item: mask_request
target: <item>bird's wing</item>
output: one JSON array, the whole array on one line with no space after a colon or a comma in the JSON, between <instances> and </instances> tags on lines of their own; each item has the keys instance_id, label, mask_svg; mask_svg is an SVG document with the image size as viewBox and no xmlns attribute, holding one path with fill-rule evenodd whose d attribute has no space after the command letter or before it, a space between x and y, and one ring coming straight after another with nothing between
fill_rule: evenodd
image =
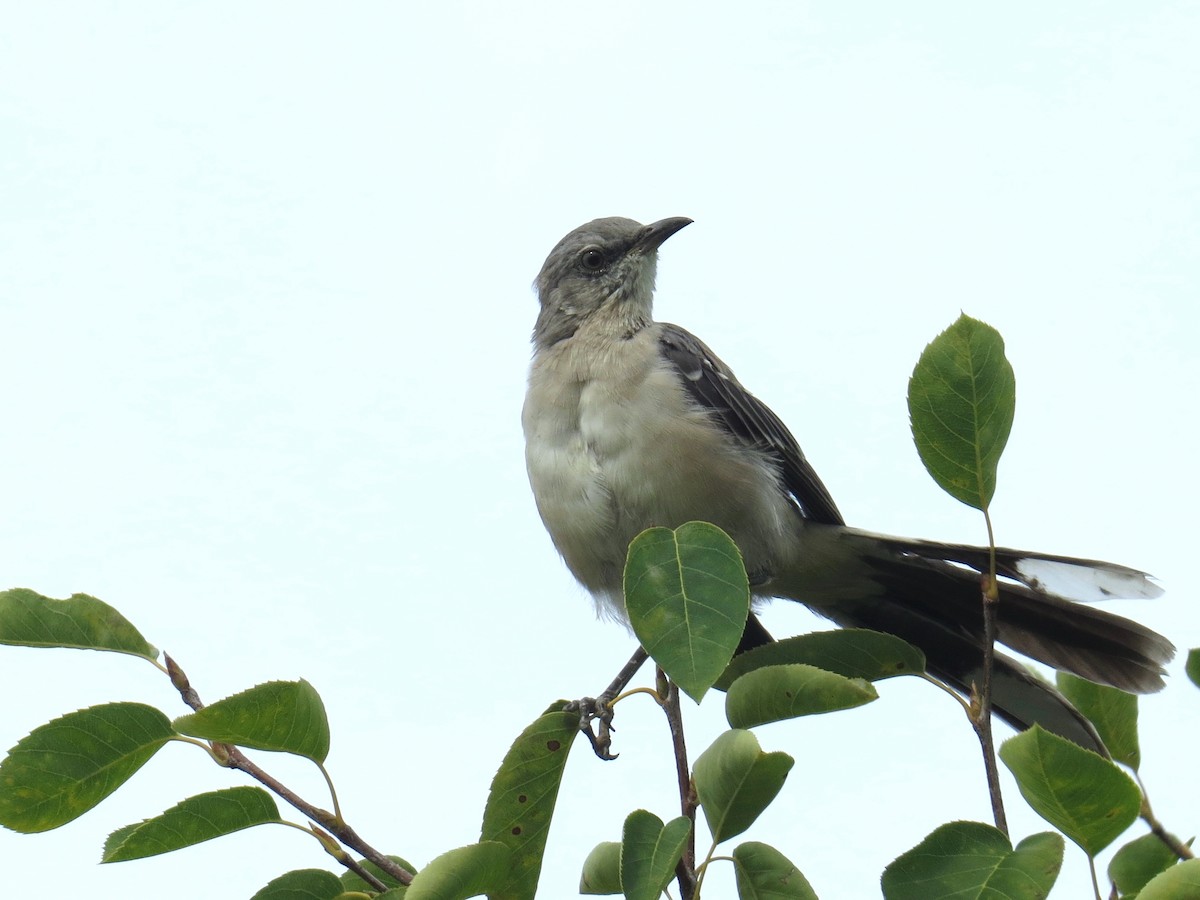
<instances>
[{"instance_id":1,"label":"bird's wing","mask_svg":"<svg viewBox=\"0 0 1200 900\"><path fill-rule=\"evenodd\" d=\"M680 373L681 381L697 404L711 413L714 420L736 439L772 456L777 460L784 485L802 514L808 518L827 524L845 524L832 498L785 425L768 407L745 389L730 370L702 341L681 327L660 322L659 338L660 354Z\"/></svg>"}]
</instances>

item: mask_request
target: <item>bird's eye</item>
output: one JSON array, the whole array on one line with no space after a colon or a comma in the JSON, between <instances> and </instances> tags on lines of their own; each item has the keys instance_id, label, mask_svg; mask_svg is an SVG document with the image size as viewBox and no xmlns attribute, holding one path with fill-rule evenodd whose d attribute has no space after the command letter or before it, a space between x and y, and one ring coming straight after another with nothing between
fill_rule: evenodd
<instances>
[{"instance_id":1,"label":"bird's eye","mask_svg":"<svg viewBox=\"0 0 1200 900\"><path fill-rule=\"evenodd\" d=\"M593 247L589 247L582 252L580 256L580 264L584 271L591 273L598 272L604 268L606 260L604 254L598 249Z\"/></svg>"}]
</instances>

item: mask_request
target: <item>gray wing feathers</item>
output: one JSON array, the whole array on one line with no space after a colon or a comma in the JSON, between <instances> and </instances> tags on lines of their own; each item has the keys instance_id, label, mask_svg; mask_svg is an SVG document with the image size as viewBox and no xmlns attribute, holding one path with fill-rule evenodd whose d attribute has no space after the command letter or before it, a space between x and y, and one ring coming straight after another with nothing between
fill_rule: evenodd
<instances>
[{"instance_id":1,"label":"gray wing feathers","mask_svg":"<svg viewBox=\"0 0 1200 900\"><path fill-rule=\"evenodd\" d=\"M748 445L772 455L778 462L783 483L802 514L808 518L827 524L844 524L843 519L828 491L804 456L796 440L777 416L740 384L730 369L699 339L679 326L661 322L659 337L661 355L682 375L681 380L694 401L709 412L727 433Z\"/></svg>"}]
</instances>

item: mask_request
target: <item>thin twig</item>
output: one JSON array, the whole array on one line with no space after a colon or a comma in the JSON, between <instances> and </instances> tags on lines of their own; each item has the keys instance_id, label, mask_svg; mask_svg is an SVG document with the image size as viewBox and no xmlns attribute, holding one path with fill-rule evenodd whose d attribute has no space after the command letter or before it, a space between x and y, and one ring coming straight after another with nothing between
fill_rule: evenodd
<instances>
[{"instance_id":1,"label":"thin twig","mask_svg":"<svg viewBox=\"0 0 1200 900\"><path fill-rule=\"evenodd\" d=\"M1139 775L1137 779L1142 792L1142 799L1140 816L1150 828L1151 832L1181 860L1185 860L1195 858L1192 850L1174 835L1168 832L1152 811L1147 793Z\"/></svg>"},{"instance_id":2,"label":"thin twig","mask_svg":"<svg viewBox=\"0 0 1200 900\"><path fill-rule=\"evenodd\" d=\"M697 799L692 785L685 741L679 692L678 688L672 681L667 688L667 701L664 707L670 729L675 759L682 814L690 820L692 825L683 854L676 868L676 877L682 900L691 900L696 891L695 852L695 822ZM665 676L659 669L658 676L662 680Z\"/></svg>"},{"instance_id":3,"label":"thin twig","mask_svg":"<svg viewBox=\"0 0 1200 900\"><path fill-rule=\"evenodd\" d=\"M973 711L972 722L980 742L991 803L996 827L1007 836L1008 829L999 779L992 729L992 679L996 633L996 607L999 602L999 591L996 579L995 544L990 517L985 507L983 511L988 532L989 550L989 572L984 575L982 586L982 606L984 631L982 689L973 699Z\"/></svg>"},{"instance_id":4,"label":"thin twig","mask_svg":"<svg viewBox=\"0 0 1200 900\"><path fill-rule=\"evenodd\" d=\"M229 744L215 743L213 749L216 755L224 760L223 765L243 772L262 784L286 802L333 834L339 841L357 852L404 885L410 884L414 875L365 842L353 829L337 816L306 801L251 761L239 748ZM185 704L197 712L205 706L183 671L169 655L164 654L169 675ZM364 870L357 873L376 890L385 890L387 886L370 873Z\"/></svg>"},{"instance_id":5,"label":"thin twig","mask_svg":"<svg viewBox=\"0 0 1200 900\"><path fill-rule=\"evenodd\" d=\"M608 697L615 697L625 688L644 663L649 659L649 655L645 649L639 645L628 661L606 689L601 696Z\"/></svg>"},{"instance_id":6,"label":"thin twig","mask_svg":"<svg viewBox=\"0 0 1200 900\"><path fill-rule=\"evenodd\" d=\"M972 710L971 721L980 743L994 819L996 827L1007 836L1008 830L995 754L991 715L991 680L994 642L995 638L995 601L988 598L985 591L983 604L985 637L982 687L981 691L972 691Z\"/></svg>"}]
</instances>

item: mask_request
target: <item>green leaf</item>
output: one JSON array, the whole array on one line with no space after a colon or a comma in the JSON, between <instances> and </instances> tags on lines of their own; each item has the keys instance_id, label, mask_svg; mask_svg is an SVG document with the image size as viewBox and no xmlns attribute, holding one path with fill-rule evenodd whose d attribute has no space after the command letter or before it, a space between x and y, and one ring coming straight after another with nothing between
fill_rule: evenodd
<instances>
[{"instance_id":1,"label":"green leaf","mask_svg":"<svg viewBox=\"0 0 1200 900\"><path fill-rule=\"evenodd\" d=\"M1004 354L1004 343L999 331L964 314L925 348L910 378L908 400L912 432L920 457L928 472L944 490L965 504L985 511L995 492L998 464L1010 432L1015 412L1015 375Z\"/></svg>"},{"instance_id":2,"label":"green leaf","mask_svg":"<svg viewBox=\"0 0 1200 900\"><path fill-rule=\"evenodd\" d=\"M250 786L239 786L202 794L186 799L159 816L115 830L105 842L101 862L117 862L161 854L196 844L257 825L280 821L278 809L271 795L261 788Z\"/></svg>"},{"instance_id":3,"label":"green leaf","mask_svg":"<svg viewBox=\"0 0 1200 900\"><path fill-rule=\"evenodd\" d=\"M1087 718L1092 722L1113 759L1126 765L1136 771L1140 763L1140 751L1137 728L1138 712L1137 696L1115 688L1095 683L1064 672L1057 672L1057 685L1061 693Z\"/></svg>"},{"instance_id":4,"label":"green leaf","mask_svg":"<svg viewBox=\"0 0 1200 900\"><path fill-rule=\"evenodd\" d=\"M1141 794L1134 782L1113 763L1035 725L1030 729L1006 741L999 750L1000 757L1016 778L1021 793L1033 809L1093 857L1106 847L1135 821L1140 811Z\"/></svg>"},{"instance_id":5,"label":"green leaf","mask_svg":"<svg viewBox=\"0 0 1200 900\"><path fill-rule=\"evenodd\" d=\"M814 632L776 641L737 655L714 686L725 691L740 676L761 667L797 663L810 665L847 677L874 681L901 675L919 674L925 670L925 659L922 652L898 637L864 629L841 629L833 631Z\"/></svg>"},{"instance_id":6,"label":"green leaf","mask_svg":"<svg viewBox=\"0 0 1200 900\"><path fill-rule=\"evenodd\" d=\"M691 820L681 816L664 825L661 819L646 810L636 810L625 819L620 854L620 882L627 900L656 900L673 877L676 865L681 857L691 831Z\"/></svg>"},{"instance_id":7,"label":"green leaf","mask_svg":"<svg viewBox=\"0 0 1200 900\"><path fill-rule=\"evenodd\" d=\"M548 833L569 751L579 731L579 714L563 711L564 701L559 701L526 728L511 746L493 780L483 818L480 841L495 841L508 847L511 852L506 879L492 888L490 895L493 900L532 900L536 892Z\"/></svg>"},{"instance_id":8,"label":"green leaf","mask_svg":"<svg viewBox=\"0 0 1200 900\"><path fill-rule=\"evenodd\" d=\"M397 896L403 895L407 888L394 878L374 863L364 859L358 859L359 865L369 872L390 888L394 888L399 892ZM339 875L344 891L374 891L357 873L347 870ZM388 854L388 858L410 873L416 873L416 867L402 857ZM387 892L380 896L388 896Z\"/></svg>"},{"instance_id":9,"label":"green leaf","mask_svg":"<svg viewBox=\"0 0 1200 900\"><path fill-rule=\"evenodd\" d=\"M483 894L490 894L493 888L506 882L511 854L507 847L497 842L481 842L446 852L430 862L416 875L405 896L406 900L463 900Z\"/></svg>"},{"instance_id":10,"label":"green leaf","mask_svg":"<svg viewBox=\"0 0 1200 900\"><path fill-rule=\"evenodd\" d=\"M315 689L305 680L293 682L279 681L265 683L214 703L192 714L178 717L173 724L181 733L208 740L238 745L261 750L292 753L322 763L329 752L330 732L324 706Z\"/></svg>"},{"instance_id":11,"label":"green leaf","mask_svg":"<svg viewBox=\"0 0 1200 900\"><path fill-rule=\"evenodd\" d=\"M678 687L698 702L726 668L740 641L749 612L749 586L741 556L734 542L716 526L701 522L689 522L676 529L652 528L639 535L630 545L624 576L625 601L630 623L643 647Z\"/></svg>"},{"instance_id":12,"label":"green leaf","mask_svg":"<svg viewBox=\"0 0 1200 900\"><path fill-rule=\"evenodd\" d=\"M824 713L861 706L877 698L877 693L870 682L860 679L851 679L809 665L793 664L759 668L741 677L730 686L726 698L726 717L732 728L744 728L801 716Z\"/></svg>"},{"instance_id":13,"label":"green leaf","mask_svg":"<svg viewBox=\"0 0 1200 900\"><path fill-rule=\"evenodd\" d=\"M885 900L927 900L934 897L958 897L982 900L1040 900L1047 897L1058 875L1062 862L1064 845L1061 836L1048 832L1031 836L1020 842L1014 850L1006 836L996 828L982 823L960 821L939 826L914 848L900 856L885 869L881 882Z\"/></svg>"},{"instance_id":14,"label":"green leaf","mask_svg":"<svg viewBox=\"0 0 1200 900\"><path fill-rule=\"evenodd\" d=\"M794 763L793 757L781 752L763 753L753 733L743 730L731 730L722 734L696 760L693 776L701 807L715 842L721 842L745 831L777 795Z\"/></svg>"},{"instance_id":15,"label":"green leaf","mask_svg":"<svg viewBox=\"0 0 1200 900\"><path fill-rule=\"evenodd\" d=\"M34 833L54 829L84 814L121 786L175 734L167 717L155 708L137 703L109 703L70 713L38 728L16 744L0 764L0 824L20 833Z\"/></svg>"},{"instance_id":16,"label":"green leaf","mask_svg":"<svg viewBox=\"0 0 1200 900\"><path fill-rule=\"evenodd\" d=\"M739 900L817 900L817 896L801 872L781 853L767 844L756 842L744 842L731 853L735 863L735 874Z\"/></svg>"},{"instance_id":17,"label":"green leaf","mask_svg":"<svg viewBox=\"0 0 1200 900\"><path fill-rule=\"evenodd\" d=\"M112 607L102 601L84 594L75 594L63 601L49 598L27 589L11 589L0 593L0 644L36 647L56 647L110 651L140 656L153 661L158 657L158 650L148 643L131 623Z\"/></svg>"},{"instance_id":18,"label":"green leaf","mask_svg":"<svg viewBox=\"0 0 1200 900\"><path fill-rule=\"evenodd\" d=\"M1137 895L1137 900L1193 900L1200 897L1200 859L1190 859L1172 867L1152 879Z\"/></svg>"},{"instance_id":19,"label":"green leaf","mask_svg":"<svg viewBox=\"0 0 1200 900\"><path fill-rule=\"evenodd\" d=\"M253 895L252 900L333 900L343 892L341 882L331 872L320 869L304 869L289 872L273 880Z\"/></svg>"},{"instance_id":20,"label":"green leaf","mask_svg":"<svg viewBox=\"0 0 1200 900\"><path fill-rule=\"evenodd\" d=\"M1200 648L1194 648L1189 650L1188 656L1186 661L1185 670L1188 677L1194 684L1200 687Z\"/></svg>"},{"instance_id":21,"label":"green leaf","mask_svg":"<svg viewBox=\"0 0 1200 900\"><path fill-rule=\"evenodd\" d=\"M601 842L589 854L582 868L579 891L583 895L614 895L622 893L620 872L621 842Z\"/></svg>"},{"instance_id":22,"label":"green leaf","mask_svg":"<svg viewBox=\"0 0 1200 900\"><path fill-rule=\"evenodd\" d=\"M1122 896L1132 896L1138 894L1155 876L1173 866L1178 860L1174 853L1155 834L1146 834L1127 843L1115 853L1108 866L1108 874L1111 881L1119 890Z\"/></svg>"}]
</instances>

